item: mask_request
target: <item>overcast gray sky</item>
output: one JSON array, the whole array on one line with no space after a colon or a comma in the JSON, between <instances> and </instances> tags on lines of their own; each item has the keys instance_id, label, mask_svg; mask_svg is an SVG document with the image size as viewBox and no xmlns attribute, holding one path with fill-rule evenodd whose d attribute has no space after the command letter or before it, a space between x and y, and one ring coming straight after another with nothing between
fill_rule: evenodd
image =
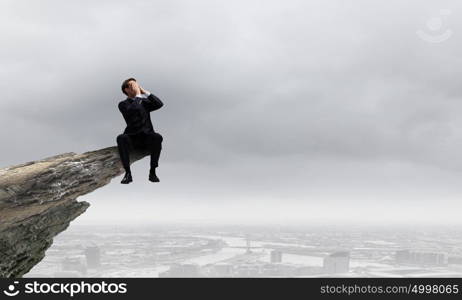
<instances>
[{"instance_id":1,"label":"overcast gray sky","mask_svg":"<svg viewBox=\"0 0 462 300\"><path fill-rule=\"evenodd\" d=\"M116 1L4 1L0 1L0 85L2 92L0 108L1 167L67 152L83 152L114 145L116 136L123 131L125 124L116 104L125 98L120 89L121 81L132 76L164 102L164 107L152 113L154 128L165 137L158 170L159 184L148 183L149 157L133 165L133 184L121 185L116 177L111 184L79 199L93 204L75 223L126 223L167 221L290 222L458 222L462 205L462 110L461 1L281 0L218 1L214 0Z\"/></svg>"}]
</instances>

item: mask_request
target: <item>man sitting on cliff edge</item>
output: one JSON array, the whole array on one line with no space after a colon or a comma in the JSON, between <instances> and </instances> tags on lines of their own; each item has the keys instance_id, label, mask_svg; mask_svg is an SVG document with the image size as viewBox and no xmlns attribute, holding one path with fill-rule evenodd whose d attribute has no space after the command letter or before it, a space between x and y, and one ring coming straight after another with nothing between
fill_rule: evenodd
<instances>
[{"instance_id":1,"label":"man sitting on cliff edge","mask_svg":"<svg viewBox=\"0 0 462 300\"><path fill-rule=\"evenodd\" d=\"M125 171L125 175L121 182L123 184L127 184L133 181L130 166L130 161L129 152L137 149L145 149L149 150L150 156L150 165L149 180L152 182L159 182L156 171L162 146L163 136L154 131L150 116L151 111L157 110L163 106L163 102L154 95L140 86L137 82L135 78L129 78L122 82L122 91L128 98L119 102L118 107L125 120L127 125L123 133L117 136L117 142L120 158Z\"/></svg>"}]
</instances>

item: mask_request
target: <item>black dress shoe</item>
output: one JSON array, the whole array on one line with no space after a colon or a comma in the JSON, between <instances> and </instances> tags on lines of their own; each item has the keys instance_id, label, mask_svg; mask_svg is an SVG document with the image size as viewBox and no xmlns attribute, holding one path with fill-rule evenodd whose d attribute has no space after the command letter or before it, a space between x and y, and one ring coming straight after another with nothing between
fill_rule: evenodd
<instances>
[{"instance_id":1,"label":"black dress shoe","mask_svg":"<svg viewBox=\"0 0 462 300\"><path fill-rule=\"evenodd\" d=\"M132 177L131 173L127 172L126 172L124 177L121 182L121 184L128 184L133 181L132 178Z\"/></svg>"},{"instance_id":2,"label":"black dress shoe","mask_svg":"<svg viewBox=\"0 0 462 300\"><path fill-rule=\"evenodd\" d=\"M158 182L160 181L155 172L155 169L151 169L149 175L149 180L152 182Z\"/></svg>"}]
</instances>

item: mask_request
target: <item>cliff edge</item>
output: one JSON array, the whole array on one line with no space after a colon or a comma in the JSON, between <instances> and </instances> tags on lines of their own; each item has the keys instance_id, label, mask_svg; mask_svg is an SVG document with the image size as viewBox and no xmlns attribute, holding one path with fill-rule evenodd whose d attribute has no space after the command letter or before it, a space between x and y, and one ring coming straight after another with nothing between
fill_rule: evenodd
<instances>
[{"instance_id":1,"label":"cliff edge","mask_svg":"<svg viewBox=\"0 0 462 300\"><path fill-rule=\"evenodd\" d=\"M53 237L66 229L71 221L84 212L90 204L84 201L76 201L77 197L91 192L109 183L111 179L124 173L116 146L102 149L78 154L71 152L0 169L0 277L4 278L13 277L20 277L25 274L45 256L45 251L52 245ZM130 157L131 163L143 158L148 154L140 151L131 153Z\"/></svg>"}]
</instances>

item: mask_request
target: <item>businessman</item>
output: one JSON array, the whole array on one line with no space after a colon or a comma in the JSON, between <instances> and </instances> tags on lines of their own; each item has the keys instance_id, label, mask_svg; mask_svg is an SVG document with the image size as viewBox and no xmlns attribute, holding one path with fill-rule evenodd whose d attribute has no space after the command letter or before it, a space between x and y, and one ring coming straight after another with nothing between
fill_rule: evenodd
<instances>
[{"instance_id":1,"label":"businessman","mask_svg":"<svg viewBox=\"0 0 462 300\"><path fill-rule=\"evenodd\" d=\"M145 149L149 150L150 156L150 165L149 180L152 182L158 182L160 181L156 174L156 170L162 146L163 136L154 131L150 116L151 111L157 110L163 106L163 102L154 95L140 86L137 82L135 78L129 78L122 82L122 92L128 97L124 100L119 102L118 106L119 110L123 116L127 125L123 133L117 136L117 142L120 158L125 171L125 175L121 182L123 184L127 184L133 181L130 166L130 159L129 152L137 149Z\"/></svg>"}]
</instances>

